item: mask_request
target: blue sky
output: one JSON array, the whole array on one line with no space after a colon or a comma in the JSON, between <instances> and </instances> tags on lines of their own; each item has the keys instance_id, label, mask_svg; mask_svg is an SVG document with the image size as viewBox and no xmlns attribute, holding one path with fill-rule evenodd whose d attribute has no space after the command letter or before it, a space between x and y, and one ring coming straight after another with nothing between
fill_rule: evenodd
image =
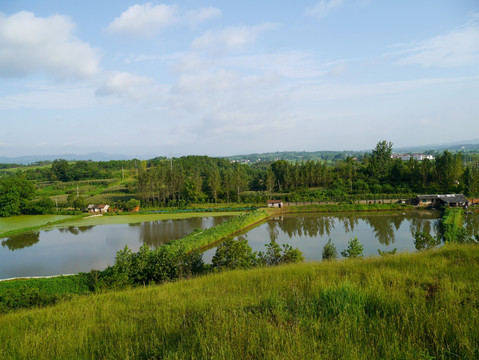
<instances>
[{"instance_id":1,"label":"blue sky","mask_svg":"<svg viewBox=\"0 0 479 360\"><path fill-rule=\"evenodd\" d=\"M95 152L166 155L206 154L225 155L291 150L371 150L379 140L390 140L396 147L449 142L479 138L479 2L474 0L379 1L375 0L269 1L213 1L193 0L174 3L122 1L17 1L0 1L0 156L36 155Z\"/></svg>"}]
</instances>

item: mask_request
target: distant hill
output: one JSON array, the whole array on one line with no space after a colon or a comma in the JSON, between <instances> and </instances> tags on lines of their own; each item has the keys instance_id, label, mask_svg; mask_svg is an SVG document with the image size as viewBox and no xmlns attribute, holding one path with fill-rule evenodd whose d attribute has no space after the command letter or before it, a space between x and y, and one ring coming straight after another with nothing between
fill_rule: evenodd
<instances>
[{"instance_id":1,"label":"distant hill","mask_svg":"<svg viewBox=\"0 0 479 360\"><path fill-rule=\"evenodd\" d=\"M315 151L311 152L305 151L290 151L259 153L246 154L229 156L224 156L224 158L235 161L250 163L261 161L266 161L285 160L290 161L323 160L331 161L332 160L344 159L349 156L360 157L366 153L370 153L372 149L359 151L355 150L331 151ZM96 152L87 154L69 154L47 155L40 155L13 157L0 157L0 163L7 164L21 164L26 165L35 163L41 161L52 161L58 159L64 159L69 161L80 160L105 161L114 160L129 160L133 159L148 160L156 157L159 155L148 154L142 155L110 154L102 152ZM435 144L394 148L393 153L407 153L440 152L445 150L454 151L467 151L479 152L479 139L470 140L450 143L446 144Z\"/></svg>"},{"instance_id":2,"label":"distant hill","mask_svg":"<svg viewBox=\"0 0 479 360\"><path fill-rule=\"evenodd\" d=\"M252 163L259 161L267 161L284 160L291 161L322 160L333 160L344 159L349 156L359 157L372 151L372 150L355 151L351 150L347 151L317 151L313 152L299 151L269 152L271 153L258 153L243 155L228 156L227 158L233 161ZM473 140L443 144L434 144L428 145L393 148L393 153L423 153L428 152L432 153L447 150L454 152L459 151L472 151L479 152L479 139L475 139Z\"/></svg>"},{"instance_id":3,"label":"distant hill","mask_svg":"<svg viewBox=\"0 0 479 360\"><path fill-rule=\"evenodd\" d=\"M434 144L419 146L404 147L398 148L393 148L394 152L401 152L406 153L415 152L438 151L442 151L446 150L453 151L479 151L479 139L474 139L472 140L463 141L459 142L455 142L444 144Z\"/></svg>"},{"instance_id":4,"label":"distant hill","mask_svg":"<svg viewBox=\"0 0 479 360\"><path fill-rule=\"evenodd\" d=\"M141 159L139 160L150 159L156 157L156 155L136 155L114 154L109 154L101 152L94 152L96 153L82 154L72 154L50 155L36 155L32 156L8 157L0 157L0 163L15 164L22 164L26 165L35 163L41 161L52 161L58 159L62 159L70 161L79 160L105 161L116 160L122 160Z\"/></svg>"},{"instance_id":5,"label":"distant hill","mask_svg":"<svg viewBox=\"0 0 479 360\"><path fill-rule=\"evenodd\" d=\"M314 152L298 151L270 152L272 153L258 153L243 155L228 156L227 158L232 161L249 162L253 163L260 161L274 161L279 160L296 161L319 160L334 160L343 159L349 156L359 156L365 153L362 151L351 151L318 151Z\"/></svg>"}]
</instances>

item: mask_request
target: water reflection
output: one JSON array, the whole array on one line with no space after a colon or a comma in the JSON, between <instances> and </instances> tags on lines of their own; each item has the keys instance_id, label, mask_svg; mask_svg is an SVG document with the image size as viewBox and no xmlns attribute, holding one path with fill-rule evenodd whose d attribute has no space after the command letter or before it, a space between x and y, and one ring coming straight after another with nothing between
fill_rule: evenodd
<instances>
[{"instance_id":1,"label":"water reflection","mask_svg":"<svg viewBox=\"0 0 479 360\"><path fill-rule=\"evenodd\" d=\"M93 229L95 227L92 225L88 226L83 226L77 227L71 226L64 228L57 229L62 233L69 233L74 235L78 235L82 233L84 233Z\"/></svg>"},{"instance_id":2,"label":"water reflection","mask_svg":"<svg viewBox=\"0 0 479 360\"><path fill-rule=\"evenodd\" d=\"M470 214L466 214L465 216L464 227L465 227L467 231L471 236L479 233L479 215L476 213L472 213Z\"/></svg>"},{"instance_id":3,"label":"water reflection","mask_svg":"<svg viewBox=\"0 0 479 360\"><path fill-rule=\"evenodd\" d=\"M175 239L181 238L197 229L203 229L215 226L227 220L228 216L216 217L195 218L161 221L153 221L142 223L71 227L18 235L1 240L0 255L0 279L21 276L40 276L86 272L92 269L103 269L114 262L116 252L126 245L135 253L143 243L153 248L157 248L163 244Z\"/></svg>"},{"instance_id":4,"label":"water reflection","mask_svg":"<svg viewBox=\"0 0 479 360\"><path fill-rule=\"evenodd\" d=\"M269 237L271 241L275 241L278 237L280 231L288 235L289 238L300 237L321 237L325 236L329 237L336 227L341 225L345 233L354 233L361 221L368 224L379 243L388 246L395 243L396 239L396 233L404 222L410 223L410 230L412 237L416 231L429 233L438 232L439 214L435 212L408 212L406 213L374 214L368 213L339 213L332 216L293 216L281 218L276 218L267 222ZM424 221L433 219L434 229L432 227L431 221ZM479 220L476 219L477 225L479 225Z\"/></svg>"},{"instance_id":5,"label":"water reflection","mask_svg":"<svg viewBox=\"0 0 479 360\"><path fill-rule=\"evenodd\" d=\"M30 247L39 242L39 238L40 234L39 232L34 232L13 236L1 241L2 246L7 248L12 251L20 249L27 247Z\"/></svg>"}]
</instances>

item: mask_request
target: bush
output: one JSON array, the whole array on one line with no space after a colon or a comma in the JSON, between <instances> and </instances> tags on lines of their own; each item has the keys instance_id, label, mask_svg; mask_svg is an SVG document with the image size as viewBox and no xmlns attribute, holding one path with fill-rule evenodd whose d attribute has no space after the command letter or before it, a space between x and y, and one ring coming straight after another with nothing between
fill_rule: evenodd
<instances>
[{"instance_id":1,"label":"bush","mask_svg":"<svg viewBox=\"0 0 479 360\"><path fill-rule=\"evenodd\" d=\"M303 261L304 259L302 252L298 248L293 249L289 244L283 244L283 251L277 243L273 241L272 243L266 244L267 250L265 253L259 251L258 258L258 264L272 266L281 264L294 263Z\"/></svg>"},{"instance_id":2,"label":"bush","mask_svg":"<svg viewBox=\"0 0 479 360\"><path fill-rule=\"evenodd\" d=\"M256 265L256 253L253 253L252 248L248 245L248 241L243 238L236 240L231 238L218 245L216 252L212 260L213 269L223 269L248 268Z\"/></svg>"},{"instance_id":3,"label":"bush","mask_svg":"<svg viewBox=\"0 0 479 360\"><path fill-rule=\"evenodd\" d=\"M388 251L383 251L379 249L378 250L379 255L383 256L394 255L397 253L397 248L392 249L394 250Z\"/></svg>"},{"instance_id":4,"label":"bush","mask_svg":"<svg viewBox=\"0 0 479 360\"><path fill-rule=\"evenodd\" d=\"M337 250L334 244L332 243L331 238L330 238L323 248L322 257L323 260L333 260L337 258L338 254L337 255Z\"/></svg>"},{"instance_id":5,"label":"bush","mask_svg":"<svg viewBox=\"0 0 479 360\"><path fill-rule=\"evenodd\" d=\"M361 244L356 235L356 237L349 240L348 243L348 248L340 253L344 257L351 258L355 258L362 257L363 255L363 245Z\"/></svg>"}]
</instances>

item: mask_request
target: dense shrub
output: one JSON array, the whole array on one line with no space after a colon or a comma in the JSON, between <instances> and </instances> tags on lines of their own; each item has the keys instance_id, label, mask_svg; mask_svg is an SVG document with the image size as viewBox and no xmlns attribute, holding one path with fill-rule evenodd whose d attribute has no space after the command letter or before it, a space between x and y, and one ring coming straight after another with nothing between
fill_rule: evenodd
<instances>
[{"instance_id":1,"label":"dense shrub","mask_svg":"<svg viewBox=\"0 0 479 360\"><path fill-rule=\"evenodd\" d=\"M363 255L363 245L361 244L356 235L356 237L349 240L348 243L348 248L340 253L344 257L351 258L355 258L362 257Z\"/></svg>"},{"instance_id":2,"label":"dense shrub","mask_svg":"<svg viewBox=\"0 0 479 360\"><path fill-rule=\"evenodd\" d=\"M212 263L214 269L225 269L246 268L254 266L257 264L256 253L253 253L252 248L248 245L248 241L243 238L236 240L230 238L218 245L215 255L213 256Z\"/></svg>"},{"instance_id":3,"label":"dense shrub","mask_svg":"<svg viewBox=\"0 0 479 360\"><path fill-rule=\"evenodd\" d=\"M338 254L337 255L337 250L334 244L332 243L331 238L330 238L323 248L322 257L323 260L332 260L337 258Z\"/></svg>"}]
</instances>

